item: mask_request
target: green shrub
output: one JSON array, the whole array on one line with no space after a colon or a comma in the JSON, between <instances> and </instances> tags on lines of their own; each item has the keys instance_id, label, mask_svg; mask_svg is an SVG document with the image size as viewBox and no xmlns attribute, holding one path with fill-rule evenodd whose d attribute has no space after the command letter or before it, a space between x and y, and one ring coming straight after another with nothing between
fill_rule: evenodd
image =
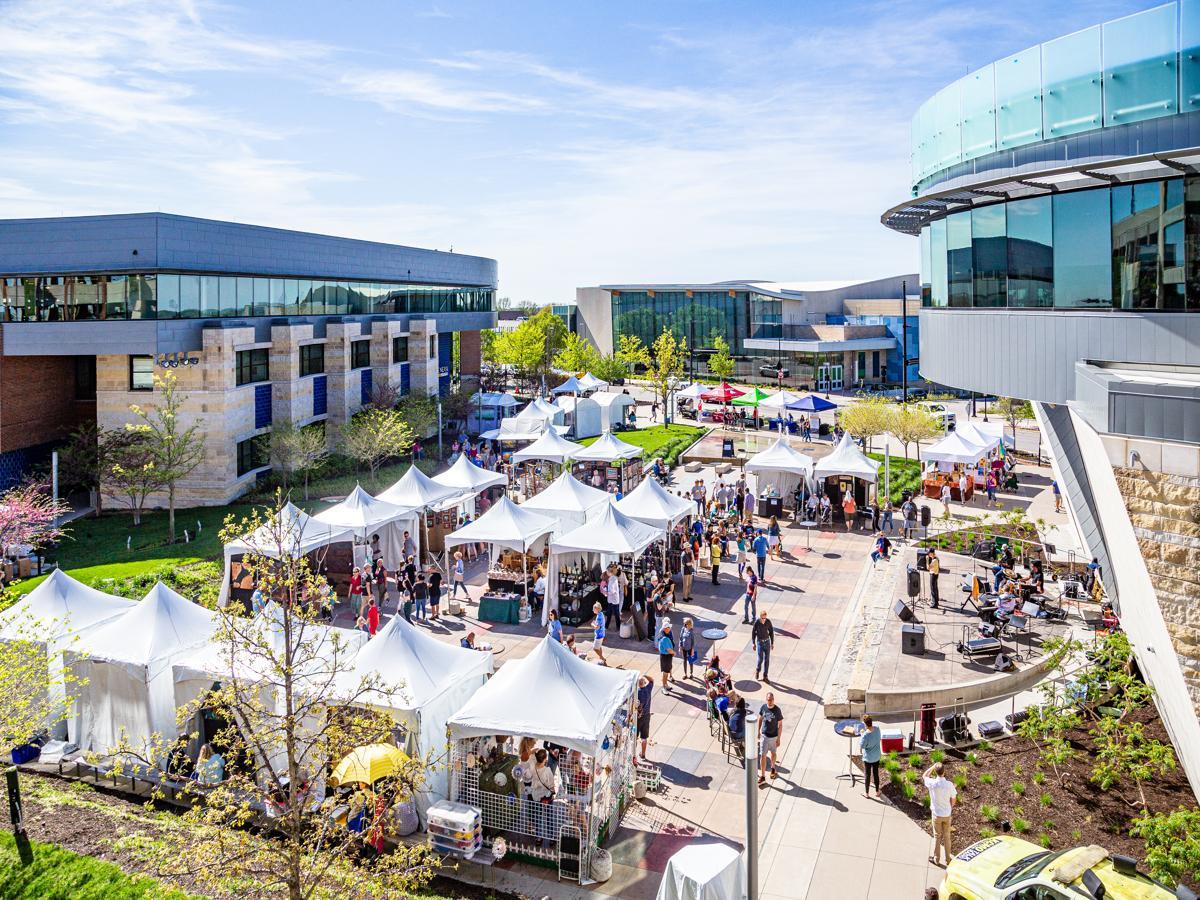
<instances>
[{"instance_id":1,"label":"green shrub","mask_svg":"<svg viewBox=\"0 0 1200 900\"><path fill-rule=\"evenodd\" d=\"M972 751L965 754L965 760L969 763L973 765L978 765L980 761L978 754Z\"/></svg>"},{"instance_id":2,"label":"green shrub","mask_svg":"<svg viewBox=\"0 0 1200 900\"><path fill-rule=\"evenodd\" d=\"M1022 773L1022 767L1018 764L1014 764L1012 768L1012 774L1015 776L1020 776Z\"/></svg>"},{"instance_id":3,"label":"green shrub","mask_svg":"<svg viewBox=\"0 0 1200 900\"><path fill-rule=\"evenodd\" d=\"M1071 838L1073 842L1077 842L1081 840L1082 834L1079 829L1073 829L1070 834Z\"/></svg>"},{"instance_id":4,"label":"green shrub","mask_svg":"<svg viewBox=\"0 0 1200 900\"><path fill-rule=\"evenodd\" d=\"M1022 782L1016 781L1011 784L1012 792L1019 797L1024 795L1027 789L1025 784Z\"/></svg>"},{"instance_id":5,"label":"green shrub","mask_svg":"<svg viewBox=\"0 0 1200 900\"><path fill-rule=\"evenodd\" d=\"M916 789L912 783L908 782L904 782L901 786L900 789L902 796L907 800L913 800L916 795Z\"/></svg>"},{"instance_id":6,"label":"green shrub","mask_svg":"<svg viewBox=\"0 0 1200 900\"><path fill-rule=\"evenodd\" d=\"M909 755L908 760L910 766L914 768L921 768L924 764L924 759L921 754L914 753Z\"/></svg>"},{"instance_id":7,"label":"green shrub","mask_svg":"<svg viewBox=\"0 0 1200 900\"><path fill-rule=\"evenodd\" d=\"M1047 833L1052 832L1056 830L1056 823L1052 820L1046 820L1042 825L1042 830Z\"/></svg>"},{"instance_id":8,"label":"green shrub","mask_svg":"<svg viewBox=\"0 0 1200 900\"><path fill-rule=\"evenodd\" d=\"M997 834L993 829L984 827L979 830L980 839L984 839L993 837Z\"/></svg>"},{"instance_id":9,"label":"green shrub","mask_svg":"<svg viewBox=\"0 0 1200 900\"><path fill-rule=\"evenodd\" d=\"M1039 835L1038 842L1044 849L1050 849L1051 845L1051 839L1048 834L1042 833L1044 834Z\"/></svg>"},{"instance_id":10,"label":"green shrub","mask_svg":"<svg viewBox=\"0 0 1200 900\"><path fill-rule=\"evenodd\" d=\"M944 762L946 756L945 752L939 749L936 749L930 752L929 757L931 763L939 763Z\"/></svg>"},{"instance_id":11,"label":"green shrub","mask_svg":"<svg viewBox=\"0 0 1200 900\"><path fill-rule=\"evenodd\" d=\"M991 742L987 740L981 740L977 746L978 750L982 752L986 752L990 750L992 746Z\"/></svg>"},{"instance_id":12,"label":"green shrub","mask_svg":"<svg viewBox=\"0 0 1200 900\"><path fill-rule=\"evenodd\" d=\"M894 786L899 787L906 782L900 772L896 771L892 771L890 774L890 783Z\"/></svg>"},{"instance_id":13,"label":"green shrub","mask_svg":"<svg viewBox=\"0 0 1200 900\"><path fill-rule=\"evenodd\" d=\"M1144 814L1134 821L1130 834L1143 839L1146 845L1146 862L1151 874L1164 881L1175 881L1195 877L1195 873L1200 872L1200 809L1180 808L1172 812L1153 815Z\"/></svg>"},{"instance_id":14,"label":"green shrub","mask_svg":"<svg viewBox=\"0 0 1200 900\"><path fill-rule=\"evenodd\" d=\"M1030 823L1024 819L1017 817L1019 818L1014 818L1011 824L1013 830L1019 834L1026 834L1030 829Z\"/></svg>"},{"instance_id":15,"label":"green shrub","mask_svg":"<svg viewBox=\"0 0 1200 900\"><path fill-rule=\"evenodd\" d=\"M993 784L995 780L995 776L991 773L985 773L981 774L979 778L980 782L985 785L989 785Z\"/></svg>"},{"instance_id":16,"label":"green shrub","mask_svg":"<svg viewBox=\"0 0 1200 900\"><path fill-rule=\"evenodd\" d=\"M961 791L966 787L968 779L964 773L955 773L951 779L956 788Z\"/></svg>"},{"instance_id":17,"label":"green shrub","mask_svg":"<svg viewBox=\"0 0 1200 900\"><path fill-rule=\"evenodd\" d=\"M1039 770L1032 775L1032 781L1037 785L1042 785L1045 780L1045 773Z\"/></svg>"},{"instance_id":18,"label":"green shrub","mask_svg":"<svg viewBox=\"0 0 1200 900\"><path fill-rule=\"evenodd\" d=\"M920 773L914 769L909 769L904 771L903 776L907 784L915 784L920 777Z\"/></svg>"},{"instance_id":19,"label":"green shrub","mask_svg":"<svg viewBox=\"0 0 1200 900\"><path fill-rule=\"evenodd\" d=\"M993 805L985 804L980 807L980 813L986 821L995 822L999 820L1000 814L999 808Z\"/></svg>"},{"instance_id":20,"label":"green shrub","mask_svg":"<svg viewBox=\"0 0 1200 900\"><path fill-rule=\"evenodd\" d=\"M1039 797L1039 802L1043 807L1048 808L1053 805L1053 799L1050 793L1044 791Z\"/></svg>"}]
</instances>

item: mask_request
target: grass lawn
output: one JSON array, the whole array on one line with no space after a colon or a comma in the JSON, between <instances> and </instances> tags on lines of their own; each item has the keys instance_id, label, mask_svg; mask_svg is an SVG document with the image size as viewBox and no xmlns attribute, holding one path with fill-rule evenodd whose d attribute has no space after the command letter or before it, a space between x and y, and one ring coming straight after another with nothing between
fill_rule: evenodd
<instances>
[{"instance_id":1,"label":"grass lawn","mask_svg":"<svg viewBox=\"0 0 1200 900\"><path fill-rule=\"evenodd\" d=\"M5 831L0 836L0 895L8 900L121 900L139 900L153 898L185 899L187 895L146 876L128 874L115 864L80 855L52 844L32 843L33 861L27 867L20 862L13 836Z\"/></svg>"},{"instance_id":2,"label":"grass lawn","mask_svg":"<svg viewBox=\"0 0 1200 900\"><path fill-rule=\"evenodd\" d=\"M901 502L904 490L908 490L915 496L919 496L921 492L921 463L915 460L902 457L890 456L890 499L897 504ZM885 455L877 453L867 453L868 457L882 463ZM880 486L884 483L884 470L882 465L878 474Z\"/></svg>"},{"instance_id":3,"label":"grass lawn","mask_svg":"<svg viewBox=\"0 0 1200 900\"><path fill-rule=\"evenodd\" d=\"M659 425L637 430L620 432L615 435L625 442L645 449L644 460L648 461L658 456L662 456L668 465L674 465L680 453L702 436L706 429L697 426L673 424L671 425ZM587 446L599 438L585 438L577 442Z\"/></svg>"}]
</instances>

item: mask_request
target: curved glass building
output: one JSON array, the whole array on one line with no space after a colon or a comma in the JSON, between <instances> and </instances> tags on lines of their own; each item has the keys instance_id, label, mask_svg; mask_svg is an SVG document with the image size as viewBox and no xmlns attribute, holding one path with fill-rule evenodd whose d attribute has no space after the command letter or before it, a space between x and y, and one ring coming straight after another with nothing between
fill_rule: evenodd
<instances>
[{"instance_id":1,"label":"curved glass building","mask_svg":"<svg viewBox=\"0 0 1200 900\"><path fill-rule=\"evenodd\" d=\"M934 382L1033 401L1040 425L1053 450L1056 473L1088 550L1098 558L1143 668L1156 686L1160 708L1194 787L1200 788L1200 583L1193 575L1200 563L1200 0L1178 0L1042 43L985 65L940 90L917 110L912 122L912 172L906 198L882 214L885 226L918 237L921 269L921 375Z\"/></svg>"}]
</instances>

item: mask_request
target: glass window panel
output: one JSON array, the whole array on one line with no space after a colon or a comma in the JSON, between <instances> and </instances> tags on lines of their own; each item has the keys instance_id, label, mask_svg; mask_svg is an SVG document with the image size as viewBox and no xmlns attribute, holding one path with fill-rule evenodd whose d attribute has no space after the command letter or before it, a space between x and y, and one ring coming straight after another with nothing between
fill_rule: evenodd
<instances>
[{"instance_id":1,"label":"glass window panel","mask_svg":"<svg viewBox=\"0 0 1200 900\"><path fill-rule=\"evenodd\" d=\"M1184 265L1184 224L1181 220L1163 227L1163 270ZM1164 281L1167 275L1164 271Z\"/></svg>"},{"instance_id":2,"label":"glass window panel","mask_svg":"<svg viewBox=\"0 0 1200 900\"><path fill-rule=\"evenodd\" d=\"M101 276L77 276L72 279L70 295L70 318L74 320L91 320L100 318L103 311L103 294L105 277Z\"/></svg>"},{"instance_id":3,"label":"glass window panel","mask_svg":"<svg viewBox=\"0 0 1200 900\"><path fill-rule=\"evenodd\" d=\"M1053 307L1054 254L1052 208L1051 198L1047 196L1011 202L1007 209L1008 255L1008 306L1013 307Z\"/></svg>"},{"instance_id":4,"label":"glass window panel","mask_svg":"<svg viewBox=\"0 0 1200 900\"><path fill-rule=\"evenodd\" d=\"M285 314L290 315L297 315L301 313L299 294L299 282L295 279L285 279L283 283L284 307Z\"/></svg>"},{"instance_id":5,"label":"glass window panel","mask_svg":"<svg viewBox=\"0 0 1200 900\"><path fill-rule=\"evenodd\" d=\"M1110 212L1108 190L1098 189L1054 195L1052 203L1054 261L1054 306L1060 308L1083 307L1108 307L1112 305L1112 274Z\"/></svg>"},{"instance_id":6,"label":"glass window panel","mask_svg":"<svg viewBox=\"0 0 1200 900\"><path fill-rule=\"evenodd\" d=\"M270 308L270 280L265 278L252 278L253 290L253 315L260 316L269 314Z\"/></svg>"},{"instance_id":7,"label":"glass window panel","mask_svg":"<svg viewBox=\"0 0 1200 900\"><path fill-rule=\"evenodd\" d=\"M1200 0L1182 0L1180 18L1181 46L1180 71L1181 91L1181 112L1191 112L1200 109Z\"/></svg>"},{"instance_id":8,"label":"glass window panel","mask_svg":"<svg viewBox=\"0 0 1200 900\"><path fill-rule=\"evenodd\" d=\"M327 289L325 282L300 279L296 281L297 289L297 309L302 314L325 314L325 296Z\"/></svg>"},{"instance_id":9,"label":"glass window panel","mask_svg":"<svg viewBox=\"0 0 1200 900\"><path fill-rule=\"evenodd\" d=\"M962 158L961 137L961 82L956 82L938 92L934 99L935 121L935 154L933 162L933 170L940 170L958 163Z\"/></svg>"},{"instance_id":10,"label":"glass window panel","mask_svg":"<svg viewBox=\"0 0 1200 900\"><path fill-rule=\"evenodd\" d=\"M1144 183L1135 185L1122 185L1111 188L1113 289L1117 305L1123 309L1155 309L1159 306L1160 260L1159 236L1161 225L1161 208L1158 202L1162 193L1161 183Z\"/></svg>"},{"instance_id":11,"label":"glass window panel","mask_svg":"<svg viewBox=\"0 0 1200 900\"><path fill-rule=\"evenodd\" d=\"M175 274L160 274L157 279L158 285L158 319L174 319L180 317L180 276Z\"/></svg>"},{"instance_id":12,"label":"glass window panel","mask_svg":"<svg viewBox=\"0 0 1200 900\"><path fill-rule=\"evenodd\" d=\"M995 63L997 135L997 149L1008 149L1042 140L1042 92L1041 49L1039 45Z\"/></svg>"},{"instance_id":13,"label":"glass window panel","mask_svg":"<svg viewBox=\"0 0 1200 900\"><path fill-rule=\"evenodd\" d=\"M200 276L200 317L212 317L220 315L219 289L220 279L216 276Z\"/></svg>"},{"instance_id":14,"label":"glass window panel","mask_svg":"<svg viewBox=\"0 0 1200 900\"><path fill-rule=\"evenodd\" d=\"M931 305L935 307L945 307L948 303L948 260L946 219L940 219L933 222L930 227L931 247Z\"/></svg>"},{"instance_id":15,"label":"glass window panel","mask_svg":"<svg viewBox=\"0 0 1200 900\"><path fill-rule=\"evenodd\" d=\"M236 316L254 315L254 279L247 277L238 277L236 281Z\"/></svg>"},{"instance_id":16,"label":"glass window panel","mask_svg":"<svg viewBox=\"0 0 1200 900\"><path fill-rule=\"evenodd\" d=\"M1176 4L1172 3L1103 24L1104 125L1121 125L1151 118L1173 114L1178 108Z\"/></svg>"},{"instance_id":17,"label":"glass window panel","mask_svg":"<svg viewBox=\"0 0 1200 900\"><path fill-rule=\"evenodd\" d=\"M1097 26L1042 44L1044 137L1050 139L1101 127L1102 118L1101 55L1101 27Z\"/></svg>"},{"instance_id":18,"label":"glass window panel","mask_svg":"<svg viewBox=\"0 0 1200 900\"><path fill-rule=\"evenodd\" d=\"M1190 176L1186 178L1185 221L1185 240L1187 299L1187 307L1192 310L1200 309L1200 176Z\"/></svg>"},{"instance_id":19,"label":"glass window panel","mask_svg":"<svg viewBox=\"0 0 1200 900\"><path fill-rule=\"evenodd\" d=\"M155 294L156 282L154 275L134 275L129 277L128 284L128 317L132 319L154 319L157 315L157 299Z\"/></svg>"},{"instance_id":20,"label":"glass window panel","mask_svg":"<svg viewBox=\"0 0 1200 900\"><path fill-rule=\"evenodd\" d=\"M920 230L920 249L921 257L920 280L920 290L922 306L931 306L931 280L932 276L931 255L931 243L930 226L926 225Z\"/></svg>"},{"instance_id":21,"label":"glass window panel","mask_svg":"<svg viewBox=\"0 0 1200 900\"><path fill-rule=\"evenodd\" d=\"M968 160L993 152L996 148L995 87L994 66L990 64L965 77L962 82L962 159Z\"/></svg>"},{"instance_id":22,"label":"glass window panel","mask_svg":"<svg viewBox=\"0 0 1200 900\"><path fill-rule=\"evenodd\" d=\"M111 319L125 319L127 307L127 277L123 275L113 275L105 286L105 301L104 318Z\"/></svg>"},{"instance_id":23,"label":"glass window panel","mask_svg":"<svg viewBox=\"0 0 1200 900\"><path fill-rule=\"evenodd\" d=\"M348 304L346 310L347 314L359 314L363 312L366 307L367 299L371 285L364 283L354 283L350 294L348 298Z\"/></svg>"},{"instance_id":24,"label":"glass window panel","mask_svg":"<svg viewBox=\"0 0 1200 900\"><path fill-rule=\"evenodd\" d=\"M286 311L285 281L281 279L269 279L269 314L275 316L284 315Z\"/></svg>"},{"instance_id":25,"label":"glass window panel","mask_svg":"<svg viewBox=\"0 0 1200 900\"><path fill-rule=\"evenodd\" d=\"M221 316L230 317L237 315L238 296L237 287L237 279L233 277L223 276L219 278L220 304Z\"/></svg>"},{"instance_id":26,"label":"glass window panel","mask_svg":"<svg viewBox=\"0 0 1200 900\"><path fill-rule=\"evenodd\" d=\"M1006 305L1007 248L1005 203L999 203L971 210L973 273L973 305L977 307L1002 307Z\"/></svg>"},{"instance_id":27,"label":"glass window panel","mask_svg":"<svg viewBox=\"0 0 1200 900\"><path fill-rule=\"evenodd\" d=\"M972 217L970 211L947 216L947 243L949 307L969 307L973 305L972 246Z\"/></svg>"},{"instance_id":28,"label":"glass window panel","mask_svg":"<svg viewBox=\"0 0 1200 900\"><path fill-rule=\"evenodd\" d=\"M143 355L129 356L130 372L130 391L151 391L154 387L154 360L152 356Z\"/></svg>"},{"instance_id":29,"label":"glass window panel","mask_svg":"<svg viewBox=\"0 0 1200 900\"><path fill-rule=\"evenodd\" d=\"M180 318L197 318L200 314L200 276L194 275L179 275Z\"/></svg>"}]
</instances>

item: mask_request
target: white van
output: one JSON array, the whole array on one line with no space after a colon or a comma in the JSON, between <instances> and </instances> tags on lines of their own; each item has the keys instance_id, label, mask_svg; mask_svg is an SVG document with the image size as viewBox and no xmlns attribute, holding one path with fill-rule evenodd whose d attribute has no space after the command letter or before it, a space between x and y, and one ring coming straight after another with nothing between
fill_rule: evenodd
<instances>
[{"instance_id":1,"label":"white van","mask_svg":"<svg viewBox=\"0 0 1200 900\"><path fill-rule=\"evenodd\" d=\"M954 430L957 418L956 413L947 410L945 405L936 401L922 401L918 404L936 418L941 426L943 432L948 432Z\"/></svg>"}]
</instances>

